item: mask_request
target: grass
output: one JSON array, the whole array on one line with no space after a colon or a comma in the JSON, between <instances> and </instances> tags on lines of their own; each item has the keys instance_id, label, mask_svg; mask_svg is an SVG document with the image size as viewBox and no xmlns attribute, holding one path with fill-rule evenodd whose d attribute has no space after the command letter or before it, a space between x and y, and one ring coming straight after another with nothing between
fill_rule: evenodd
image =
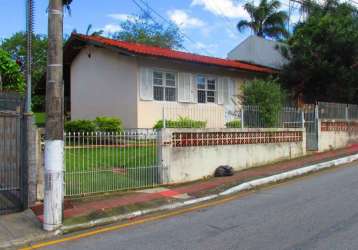
<instances>
[{"instance_id":1,"label":"grass","mask_svg":"<svg viewBox=\"0 0 358 250\"><path fill-rule=\"evenodd\" d=\"M35 122L36 126L40 127L44 127L45 125L46 117L46 113L44 112L35 112L34 114Z\"/></svg>"},{"instance_id":2,"label":"grass","mask_svg":"<svg viewBox=\"0 0 358 250\"><path fill-rule=\"evenodd\" d=\"M156 146L128 146L123 148L115 147L81 148L67 148L65 152L66 174L65 172L66 195L75 195L131 189L153 186L159 183L159 170L157 162L157 155Z\"/></svg>"}]
</instances>

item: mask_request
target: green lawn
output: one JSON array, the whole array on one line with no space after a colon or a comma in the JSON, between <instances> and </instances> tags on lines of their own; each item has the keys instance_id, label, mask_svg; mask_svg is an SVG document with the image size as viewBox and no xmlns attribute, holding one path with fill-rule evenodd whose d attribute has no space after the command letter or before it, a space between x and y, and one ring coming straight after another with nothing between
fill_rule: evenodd
<instances>
[{"instance_id":1,"label":"green lawn","mask_svg":"<svg viewBox=\"0 0 358 250\"><path fill-rule=\"evenodd\" d=\"M156 185L159 181L156 146L132 146L124 148L112 147L82 148L66 148L65 153L66 175L65 173L66 195L77 195L89 193L94 193L136 188Z\"/></svg>"}]
</instances>

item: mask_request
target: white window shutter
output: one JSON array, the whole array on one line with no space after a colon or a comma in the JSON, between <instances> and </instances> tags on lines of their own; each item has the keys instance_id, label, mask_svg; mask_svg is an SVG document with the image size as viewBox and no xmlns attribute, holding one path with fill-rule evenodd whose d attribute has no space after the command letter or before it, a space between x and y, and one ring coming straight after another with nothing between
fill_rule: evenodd
<instances>
[{"instance_id":1,"label":"white window shutter","mask_svg":"<svg viewBox=\"0 0 358 250\"><path fill-rule=\"evenodd\" d=\"M141 67L140 70L140 96L142 100L153 100L153 73L152 69L144 67Z\"/></svg>"},{"instance_id":2,"label":"white window shutter","mask_svg":"<svg viewBox=\"0 0 358 250\"><path fill-rule=\"evenodd\" d=\"M191 76L190 75L191 83L191 102L193 103L197 103L197 99L198 95L197 91L196 76L195 74L190 74Z\"/></svg>"},{"instance_id":3,"label":"white window shutter","mask_svg":"<svg viewBox=\"0 0 358 250\"><path fill-rule=\"evenodd\" d=\"M225 104L229 105L233 103L233 99L235 95L235 83L234 79L230 78L228 78L227 85L227 94L225 96Z\"/></svg>"},{"instance_id":4,"label":"white window shutter","mask_svg":"<svg viewBox=\"0 0 358 250\"><path fill-rule=\"evenodd\" d=\"M227 78L220 77L218 78L217 91L217 104L221 104L220 105L224 104L225 99L224 92L224 88L227 89ZM226 91L227 93L227 90Z\"/></svg>"},{"instance_id":5,"label":"white window shutter","mask_svg":"<svg viewBox=\"0 0 358 250\"><path fill-rule=\"evenodd\" d=\"M179 73L178 74L178 101L181 102L191 102L191 79L191 73L181 72Z\"/></svg>"}]
</instances>

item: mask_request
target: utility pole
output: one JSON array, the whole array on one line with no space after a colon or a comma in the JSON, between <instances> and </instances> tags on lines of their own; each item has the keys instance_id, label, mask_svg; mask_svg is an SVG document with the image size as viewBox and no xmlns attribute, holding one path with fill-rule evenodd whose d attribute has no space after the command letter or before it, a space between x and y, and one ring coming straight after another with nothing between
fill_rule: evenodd
<instances>
[{"instance_id":1,"label":"utility pole","mask_svg":"<svg viewBox=\"0 0 358 250\"><path fill-rule=\"evenodd\" d=\"M63 175L64 171L63 157L64 153L63 126L64 119L63 116L63 31L63 0L49 0L48 17L48 56L46 92L46 112L47 116L46 123L45 148L45 183L44 206L44 221L43 228L47 231L53 231L60 227L62 220L64 189Z\"/></svg>"},{"instance_id":2,"label":"utility pole","mask_svg":"<svg viewBox=\"0 0 358 250\"><path fill-rule=\"evenodd\" d=\"M34 5L33 0L27 0L26 3L27 4L26 9L26 34L27 38L26 55L26 95L25 112L30 114L31 110L31 93L32 85L31 81L32 61L32 46L33 24L33 11Z\"/></svg>"}]
</instances>

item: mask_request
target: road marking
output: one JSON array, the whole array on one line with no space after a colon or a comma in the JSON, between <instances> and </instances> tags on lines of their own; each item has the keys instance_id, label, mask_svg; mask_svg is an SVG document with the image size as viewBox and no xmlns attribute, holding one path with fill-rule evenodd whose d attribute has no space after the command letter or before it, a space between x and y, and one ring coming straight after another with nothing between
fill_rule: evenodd
<instances>
[{"instance_id":1,"label":"road marking","mask_svg":"<svg viewBox=\"0 0 358 250\"><path fill-rule=\"evenodd\" d=\"M193 211L218 205L237 199L237 197L241 197L243 193L225 198L219 200L208 202L204 204L182 209L164 214L136 220L136 221L126 223L118 225L109 226L104 228L98 229L83 233L72 236L66 237L59 239L41 243L35 244L31 246L19 249L24 250L37 249L66 242L80 239L85 238L99 234L103 233L117 230L136 225L142 224L159 220L179 215Z\"/></svg>"}]
</instances>

